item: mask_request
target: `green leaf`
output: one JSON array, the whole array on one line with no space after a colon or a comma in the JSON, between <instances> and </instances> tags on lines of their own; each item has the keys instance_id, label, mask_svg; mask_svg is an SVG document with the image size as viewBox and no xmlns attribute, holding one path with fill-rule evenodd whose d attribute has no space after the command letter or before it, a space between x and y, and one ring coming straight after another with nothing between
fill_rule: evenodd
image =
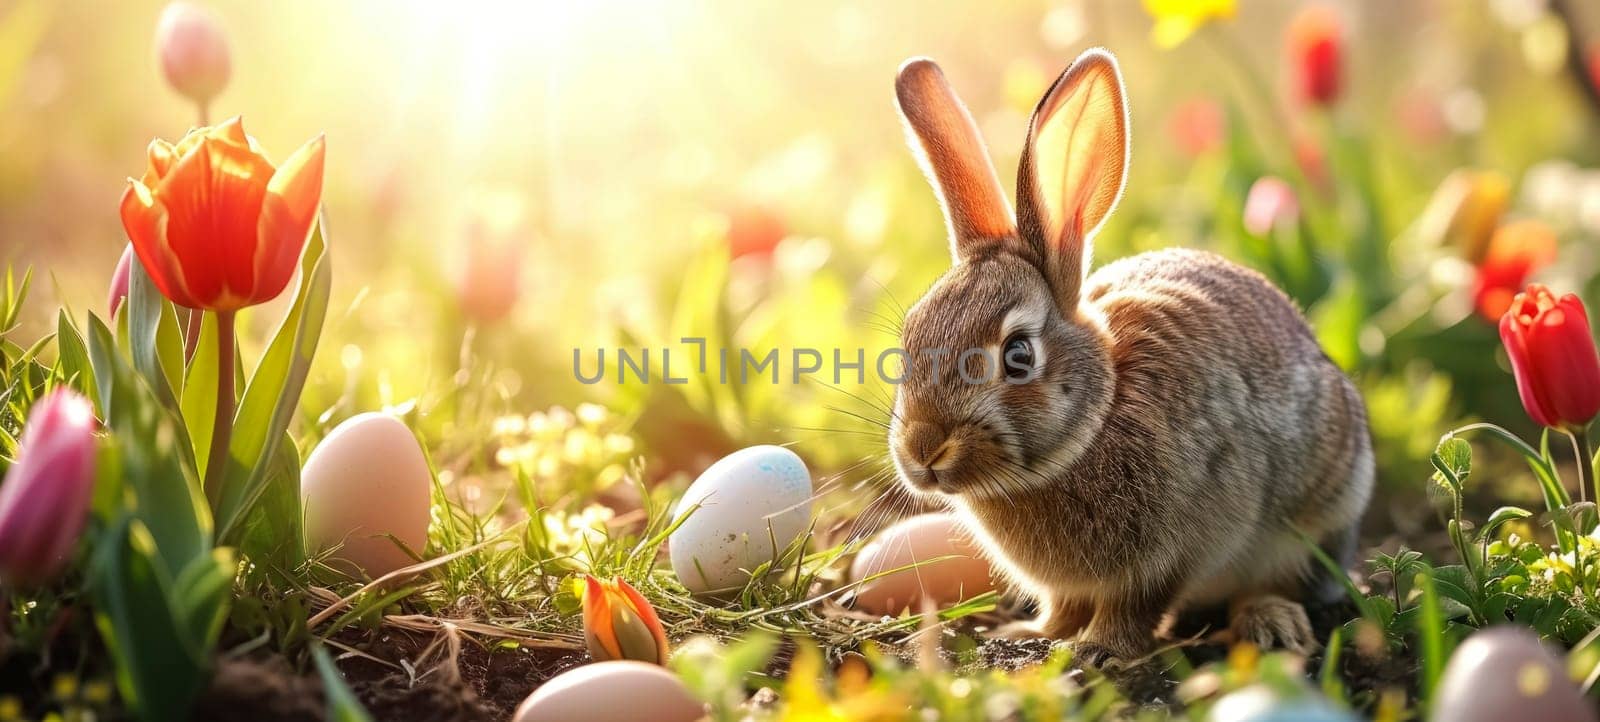
<instances>
[{"instance_id":1,"label":"green leaf","mask_svg":"<svg viewBox=\"0 0 1600 722\"><path fill-rule=\"evenodd\" d=\"M247 386L234 419L234 430L217 513L219 542L228 544L239 534L250 511L265 488L273 456L295 413L326 315L331 283L331 260L326 252L323 224L320 219L303 253L301 281L292 307L275 334Z\"/></svg>"},{"instance_id":2,"label":"green leaf","mask_svg":"<svg viewBox=\"0 0 1600 722\"><path fill-rule=\"evenodd\" d=\"M301 458L293 440L286 432L279 443L261 496L247 517L240 545L241 552L256 565L264 566L290 584L298 583L292 572L306 561L303 536L300 532L303 520L301 508L300 481Z\"/></svg>"},{"instance_id":3,"label":"green leaf","mask_svg":"<svg viewBox=\"0 0 1600 722\"><path fill-rule=\"evenodd\" d=\"M66 310L62 309L58 314L56 335L58 354L58 364L64 377L87 396L95 407L99 409L99 390L84 340Z\"/></svg>"},{"instance_id":4,"label":"green leaf","mask_svg":"<svg viewBox=\"0 0 1600 722\"><path fill-rule=\"evenodd\" d=\"M123 701L134 718L147 721L186 719L192 702L205 684L210 647L200 645L178 622L169 603L170 580L162 572L154 539L139 521L126 513L99 541L88 572L96 624L115 663L116 679Z\"/></svg>"},{"instance_id":5,"label":"green leaf","mask_svg":"<svg viewBox=\"0 0 1600 722\"><path fill-rule=\"evenodd\" d=\"M189 431L198 477L204 480L216 413L216 397L218 386L218 326L215 314L202 314L202 324L194 356L190 361L183 389L180 407L183 420Z\"/></svg>"},{"instance_id":6,"label":"green leaf","mask_svg":"<svg viewBox=\"0 0 1600 722\"><path fill-rule=\"evenodd\" d=\"M1494 511L1489 517L1480 533L1482 539L1491 539L1494 532L1497 528L1511 521L1533 517L1532 512L1522 508L1513 506L1502 506Z\"/></svg>"},{"instance_id":7,"label":"green leaf","mask_svg":"<svg viewBox=\"0 0 1600 722\"><path fill-rule=\"evenodd\" d=\"M321 644L314 644L312 650L318 671L323 683L327 704L326 718L331 722L371 722L372 718L355 697L344 681L343 676Z\"/></svg>"},{"instance_id":8,"label":"green leaf","mask_svg":"<svg viewBox=\"0 0 1600 722\"><path fill-rule=\"evenodd\" d=\"M178 405L170 375L163 367L160 337L169 311L168 305L141 264L130 264L129 295L122 315L128 319L130 349L135 367L151 386L159 400L169 408L176 410Z\"/></svg>"},{"instance_id":9,"label":"green leaf","mask_svg":"<svg viewBox=\"0 0 1600 722\"><path fill-rule=\"evenodd\" d=\"M124 484L131 493L131 510L148 530L161 554L163 572L173 578L193 560L208 553L211 537L211 516L192 466L183 462L189 448L178 432L178 424L168 409L159 403L141 375L134 371L115 349L109 330L92 313L90 317L89 348L106 408L102 417L119 445Z\"/></svg>"},{"instance_id":10,"label":"green leaf","mask_svg":"<svg viewBox=\"0 0 1600 722\"><path fill-rule=\"evenodd\" d=\"M1433 458L1435 468L1457 486L1464 482L1471 472L1472 453L1470 444L1463 439L1453 436L1448 436L1441 440L1434 453Z\"/></svg>"}]
</instances>

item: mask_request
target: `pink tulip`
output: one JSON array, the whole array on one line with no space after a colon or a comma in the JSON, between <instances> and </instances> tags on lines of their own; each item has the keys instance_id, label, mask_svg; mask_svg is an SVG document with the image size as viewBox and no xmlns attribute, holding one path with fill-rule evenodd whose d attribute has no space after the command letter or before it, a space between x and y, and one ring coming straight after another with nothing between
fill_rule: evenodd
<instances>
[{"instance_id":1,"label":"pink tulip","mask_svg":"<svg viewBox=\"0 0 1600 722\"><path fill-rule=\"evenodd\" d=\"M206 9L187 2L170 3L161 14L156 30L155 42L158 59L167 81L181 94L203 107L227 85L231 71L231 57L227 38L216 16Z\"/></svg>"},{"instance_id":2,"label":"pink tulip","mask_svg":"<svg viewBox=\"0 0 1600 722\"><path fill-rule=\"evenodd\" d=\"M95 418L90 403L78 393L62 388L35 402L25 425L16 461L0 484L0 583L31 586L51 580L70 559L82 532L91 501L95 474Z\"/></svg>"},{"instance_id":3,"label":"pink tulip","mask_svg":"<svg viewBox=\"0 0 1600 722\"><path fill-rule=\"evenodd\" d=\"M118 262L114 271L111 283L107 302L110 316L114 318L121 305L129 293L129 289L131 266L134 256L133 246L129 244L125 249Z\"/></svg>"},{"instance_id":4,"label":"pink tulip","mask_svg":"<svg viewBox=\"0 0 1600 722\"><path fill-rule=\"evenodd\" d=\"M1299 204L1292 188L1282 179L1270 175L1257 180L1249 190L1243 212L1243 223L1247 231L1258 236L1267 236L1275 229L1291 226L1299 221Z\"/></svg>"}]
</instances>

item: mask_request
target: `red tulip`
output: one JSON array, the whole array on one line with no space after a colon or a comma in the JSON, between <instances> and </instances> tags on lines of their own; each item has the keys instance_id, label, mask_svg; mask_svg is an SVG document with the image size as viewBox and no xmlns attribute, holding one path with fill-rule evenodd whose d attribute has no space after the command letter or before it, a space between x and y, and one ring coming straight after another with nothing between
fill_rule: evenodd
<instances>
[{"instance_id":1,"label":"red tulip","mask_svg":"<svg viewBox=\"0 0 1600 722\"><path fill-rule=\"evenodd\" d=\"M107 303L110 317L114 317L128 295L129 291L131 264L135 256L132 245L128 244L125 249L114 270Z\"/></svg>"},{"instance_id":2,"label":"red tulip","mask_svg":"<svg viewBox=\"0 0 1600 722\"><path fill-rule=\"evenodd\" d=\"M1500 334L1510 358L1522 402L1529 416L1542 425L1554 428L1576 429L1584 427L1600 412L1600 364L1584 306L1576 295L1569 294L1558 299L1544 286L1532 283L1524 293L1516 294L1509 311L1500 320Z\"/></svg>"},{"instance_id":3,"label":"red tulip","mask_svg":"<svg viewBox=\"0 0 1600 722\"><path fill-rule=\"evenodd\" d=\"M1327 6L1315 5L1304 9L1296 15L1289 26L1287 44L1293 87L1300 100L1315 105L1328 105L1335 101L1339 93L1341 84L1342 24L1334 10Z\"/></svg>"},{"instance_id":4,"label":"red tulip","mask_svg":"<svg viewBox=\"0 0 1600 722\"><path fill-rule=\"evenodd\" d=\"M310 141L275 168L235 117L215 127L195 128L174 146L158 138L149 145L149 167L141 180L130 179L121 201L121 219L140 261L162 293L179 306L216 311L231 311L268 301L280 294L289 283L316 217L323 188L324 142L321 136Z\"/></svg>"},{"instance_id":5,"label":"red tulip","mask_svg":"<svg viewBox=\"0 0 1600 722\"><path fill-rule=\"evenodd\" d=\"M208 10L182 1L169 4L162 13L157 25L155 43L158 60L165 78L180 93L203 107L227 85L231 71L231 58L226 36L215 16Z\"/></svg>"},{"instance_id":6,"label":"red tulip","mask_svg":"<svg viewBox=\"0 0 1600 722\"><path fill-rule=\"evenodd\" d=\"M1554 231L1544 224L1533 220L1524 220L1506 224L1495 230L1490 240L1484 257L1478 268L1473 290L1474 307L1482 317L1492 322L1501 318L1511 306L1514 296L1532 274L1555 259L1556 251L1556 239Z\"/></svg>"},{"instance_id":7,"label":"red tulip","mask_svg":"<svg viewBox=\"0 0 1600 722\"><path fill-rule=\"evenodd\" d=\"M81 535L90 504L94 484L95 420L90 403L76 392L62 388L35 402L25 425L16 461L0 484L0 583L29 585L51 580L68 560Z\"/></svg>"}]
</instances>

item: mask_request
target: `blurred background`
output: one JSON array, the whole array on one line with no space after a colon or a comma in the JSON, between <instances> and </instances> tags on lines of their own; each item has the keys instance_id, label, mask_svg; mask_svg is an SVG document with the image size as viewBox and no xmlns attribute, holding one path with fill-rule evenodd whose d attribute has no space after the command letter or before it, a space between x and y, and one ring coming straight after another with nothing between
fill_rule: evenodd
<instances>
[{"instance_id":1,"label":"blurred background","mask_svg":"<svg viewBox=\"0 0 1600 722\"><path fill-rule=\"evenodd\" d=\"M1466 419L1489 419L1529 433L1493 323L1528 279L1600 302L1600 142L1600 6L1553 0L1286 3L1251 0L750 3L694 0L250 2L206 1L231 38L233 78L209 110L213 121L237 114L275 160L321 131L328 135L327 219L334 261L334 303L306 399L305 444L332 420L378 406L413 414L448 475L519 462L505 454L577 423L566 409L599 403L632 441L598 455L644 452L656 477L695 471L728 450L754 442L791 443L841 489L829 505L850 508L879 493L887 387L867 382L732 385L698 377L683 385L575 381L573 349L632 347L661 348L693 335L716 347L864 349L869 359L894 342L894 322L948 264L943 219L904 142L890 89L898 63L915 54L937 58L981 125L1004 183L1010 187L1029 112L1057 73L1084 48L1101 44L1117 54L1129 86L1134 150L1127 197L1096 243L1097 261L1173 245L1214 249L1269 274L1308 312L1331 356L1359 380L1370 405L1387 502L1374 517L1374 533L1405 532L1426 520L1427 456L1443 431ZM52 327L55 303L102 314L109 276L126 242L115 207L127 176L141 174L149 139L181 137L198 112L162 82L150 41L163 1L0 0L0 261L39 273L25 324L41 333ZM248 312L247 358L283 312L271 305ZM1498 495L1537 498L1529 482Z\"/></svg>"}]
</instances>

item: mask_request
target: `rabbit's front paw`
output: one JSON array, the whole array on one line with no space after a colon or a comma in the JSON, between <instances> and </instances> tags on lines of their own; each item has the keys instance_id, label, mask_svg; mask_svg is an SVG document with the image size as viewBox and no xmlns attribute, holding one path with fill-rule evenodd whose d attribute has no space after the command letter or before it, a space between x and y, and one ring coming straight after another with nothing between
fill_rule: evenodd
<instances>
[{"instance_id":1,"label":"rabbit's front paw","mask_svg":"<svg viewBox=\"0 0 1600 722\"><path fill-rule=\"evenodd\" d=\"M1072 651L1072 664L1078 668L1099 670L1111 666L1120 666L1123 660L1108 647L1092 642L1080 640L1069 644Z\"/></svg>"},{"instance_id":2,"label":"rabbit's front paw","mask_svg":"<svg viewBox=\"0 0 1600 722\"><path fill-rule=\"evenodd\" d=\"M1236 642L1248 642L1262 649L1280 648L1302 655L1308 655L1316 650L1319 646L1304 608L1301 604L1279 596L1266 595L1251 598L1235 603L1230 626Z\"/></svg>"}]
</instances>

